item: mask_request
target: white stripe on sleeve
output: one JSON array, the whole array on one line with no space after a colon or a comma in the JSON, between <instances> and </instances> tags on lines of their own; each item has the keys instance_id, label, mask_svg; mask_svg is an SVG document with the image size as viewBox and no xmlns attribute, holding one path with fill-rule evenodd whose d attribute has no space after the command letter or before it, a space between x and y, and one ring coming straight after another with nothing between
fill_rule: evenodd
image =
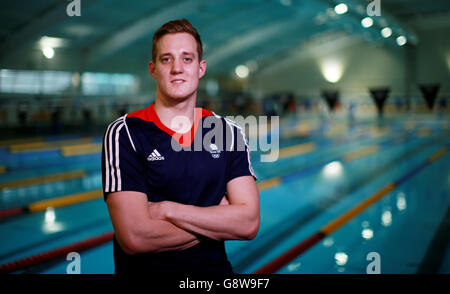
<instances>
[{"instance_id":1,"label":"white stripe on sleeve","mask_svg":"<svg viewBox=\"0 0 450 294\"><path fill-rule=\"evenodd\" d=\"M105 134L103 145L104 143L105 163L105 192L109 192L110 190L110 172L112 161L112 159L110 155L111 153L111 147L109 138L111 133L117 124L120 123L120 118L109 125Z\"/></svg>"}]
</instances>

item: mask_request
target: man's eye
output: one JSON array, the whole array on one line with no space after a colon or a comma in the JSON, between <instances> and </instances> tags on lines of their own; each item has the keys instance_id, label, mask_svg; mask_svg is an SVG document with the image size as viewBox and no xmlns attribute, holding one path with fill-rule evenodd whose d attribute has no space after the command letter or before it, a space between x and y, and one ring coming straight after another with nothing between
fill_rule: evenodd
<instances>
[{"instance_id":1,"label":"man's eye","mask_svg":"<svg viewBox=\"0 0 450 294\"><path fill-rule=\"evenodd\" d=\"M186 57L184 58L185 62L191 62L192 60L192 58L188 57Z\"/></svg>"},{"instance_id":2,"label":"man's eye","mask_svg":"<svg viewBox=\"0 0 450 294\"><path fill-rule=\"evenodd\" d=\"M161 57L161 62L166 63L170 61L170 58L166 57L162 58Z\"/></svg>"}]
</instances>

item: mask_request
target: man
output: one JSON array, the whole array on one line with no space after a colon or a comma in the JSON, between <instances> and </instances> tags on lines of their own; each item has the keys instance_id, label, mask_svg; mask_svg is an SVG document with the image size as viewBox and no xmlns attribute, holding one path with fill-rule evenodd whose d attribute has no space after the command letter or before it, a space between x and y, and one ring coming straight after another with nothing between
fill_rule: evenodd
<instances>
[{"instance_id":1,"label":"man","mask_svg":"<svg viewBox=\"0 0 450 294\"><path fill-rule=\"evenodd\" d=\"M246 142L243 132L236 124L204 109L195 108L198 83L206 70L206 61L202 59L202 46L200 36L186 19L168 22L156 31L153 38L152 60L149 64L150 75L157 81L156 101L147 108L127 114L109 125L104 137L102 157L103 185L105 198L115 232L114 247L115 273L177 272L182 273L233 273L225 251L224 240L248 240L254 238L259 228L259 197L254 175L251 165L248 147L245 143L243 148L239 148L239 142ZM212 131L212 124L228 139L223 145L217 137L204 145L202 134ZM202 149L189 148L199 142Z\"/></svg>"}]
</instances>

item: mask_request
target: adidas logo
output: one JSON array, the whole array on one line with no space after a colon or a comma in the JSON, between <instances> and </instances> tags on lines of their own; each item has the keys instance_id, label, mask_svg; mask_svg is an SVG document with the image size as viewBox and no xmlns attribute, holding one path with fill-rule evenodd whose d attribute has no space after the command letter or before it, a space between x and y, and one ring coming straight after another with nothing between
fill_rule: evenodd
<instances>
[{"instance_id":1,"label":"adidas logo","mask_svg":"<svg viewBox=\"0 0 450 294\"><path fill-rule=\"evenodd\" d=\"M155 148L154 150L147 158L148 162L149 161L164 160L164 156L162 156Z\"/></svg>"}]
</instances>

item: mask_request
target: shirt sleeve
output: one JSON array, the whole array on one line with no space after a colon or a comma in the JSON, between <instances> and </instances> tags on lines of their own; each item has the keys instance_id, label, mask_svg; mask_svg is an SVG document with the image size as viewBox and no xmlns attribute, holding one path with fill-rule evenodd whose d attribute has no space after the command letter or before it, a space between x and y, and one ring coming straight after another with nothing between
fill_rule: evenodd
<instances>
[{"instance_id":1,"label":"shirt sleeve","mask_svg":"<svg viewBox=\"0 0 450 294\"><path fill-rule=\"evenodd\" d=\"M235 125L232 128L234 133L233 135L234 141L232 150L230 152L230 161L227 182L231 181L233 179L241 176L245 176L249 175L254 177L256 182L257 178L252 167L251 163L250 152L248 142L246 137L242 129L239 126Z\"/></svg>"},{"instance_id":2,"label":"shirt sleeve","mask_svg":"<svg viewBox=\"0 0 450 294\"><path fill-rule=\"evenodd\" d=\"M109 125L103 139L102 156L102 178L104 197L105 201L108 194L112 192L125 191L134 191L147 193L144 175L144 163L141 157L138 153L133 142L124 117L122 117Z\"/></svg>"}]
</instances>

